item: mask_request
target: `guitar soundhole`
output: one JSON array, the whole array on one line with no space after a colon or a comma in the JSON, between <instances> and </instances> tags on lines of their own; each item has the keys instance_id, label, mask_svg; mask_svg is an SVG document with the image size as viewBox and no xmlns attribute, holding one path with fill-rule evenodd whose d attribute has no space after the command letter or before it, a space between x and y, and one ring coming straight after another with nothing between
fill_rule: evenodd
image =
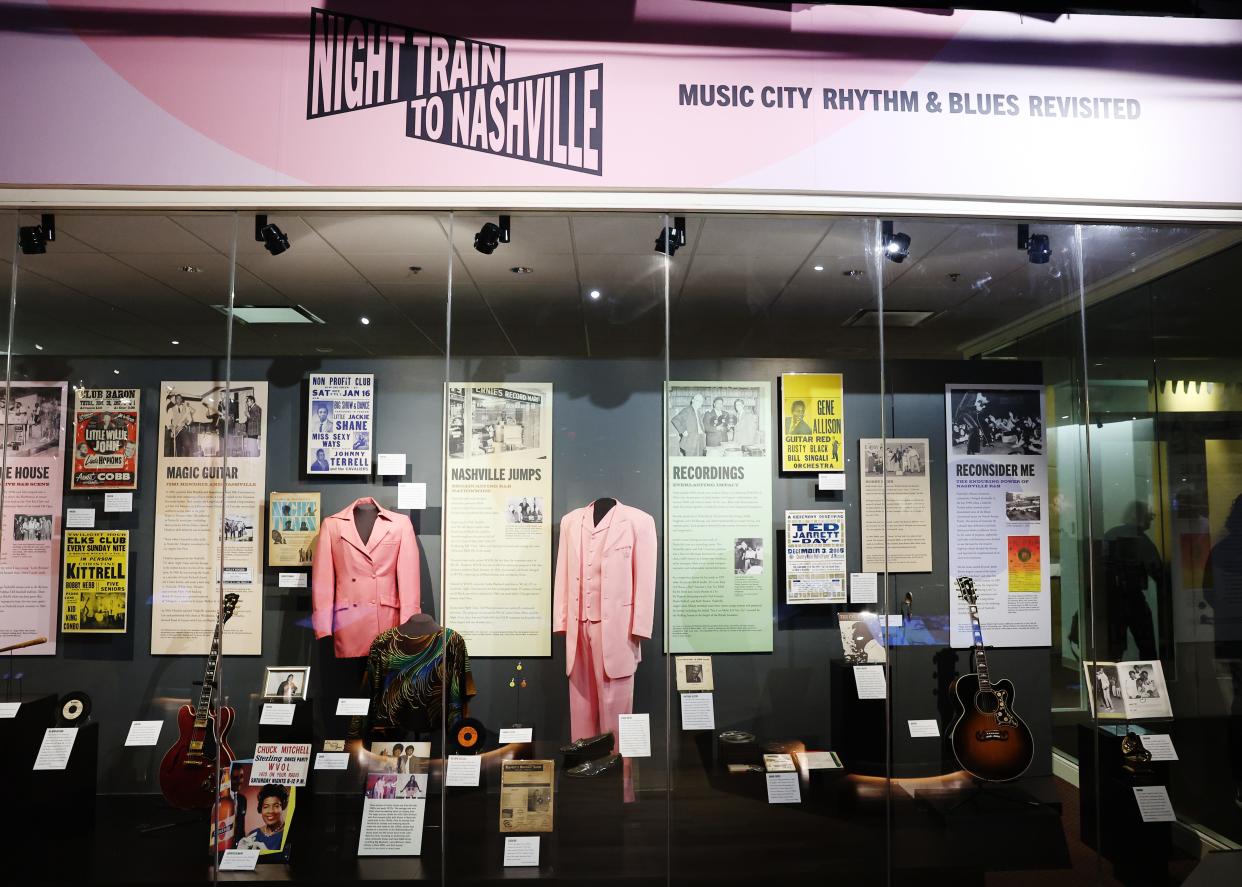
<instances>
[{"instance_id":1,"label":"guitar soundhole","mask_svg":"<svg viewBox=\"0 0 1242 887\"><path fill-rule=\"evenodd\" d=\"M988 714L993 714L998 711L1000 706L995 692L986 692L982 691L976 694L974 702L976 707L981 713Z\"/></svg>"}]
</instances>

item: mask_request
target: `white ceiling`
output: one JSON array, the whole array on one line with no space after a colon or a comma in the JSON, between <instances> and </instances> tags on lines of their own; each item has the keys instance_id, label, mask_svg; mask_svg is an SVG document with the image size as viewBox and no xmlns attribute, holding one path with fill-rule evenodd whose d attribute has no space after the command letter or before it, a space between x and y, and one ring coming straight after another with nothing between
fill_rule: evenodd
<instances>
[{"instance_id":1,"label":"white ceiling","mask_svg":"<svg viewBox=\"0 0 1242 887\"><path fill-rule=\"evenodd\" d=\"M487 257L472 249L473 233L495 216L394 213L323 213L271 216L293 244L285 254L271 257L254 238L254 216L225 213L152 214L58 213L56 240L42 256L20 256L15 353L88 355L223 354L225 318L210 306L226 303L234 225L237 229L237 304L301 304L327 322L321 326L234 326L235 354L442 355L451 272L453 353L464 355L652 356L663 353L665 260L652 249L663 217L647 214L525 214L512 216L512 240ZM860 310L878 308L881 292L868 251L877 223L862 219L819 217L691 216L686 244L668 265L671 356L868 356L878 352L878 328L844 326ZM885 347L892 356L957 357L963 344L1030 314L1078 299L1073 226L1034 225L1053 240L1054 259L1046 266L1031 265L1018 247L1013 223L898 219L896 227L912 237L911 257L901 265L882 260L884 308L935 312L917 329L887 329ZM1083 265L1086 287L1197 257L1216 233L1203 228L1087 228ZM515 275L513 266L530 267L534 273ZM0 261L6 282L12 266Z\"/></svg>"}]
</instances>

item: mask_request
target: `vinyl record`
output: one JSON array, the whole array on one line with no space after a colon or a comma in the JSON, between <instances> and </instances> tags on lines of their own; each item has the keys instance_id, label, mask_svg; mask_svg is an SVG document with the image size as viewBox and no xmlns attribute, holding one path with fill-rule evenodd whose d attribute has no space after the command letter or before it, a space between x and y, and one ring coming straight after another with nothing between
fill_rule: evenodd
<instances>
[{"instance_id":1,"label":"vinyl record","mask_svg":"<svg viewBox=\"0 0 1242 887\"><path fill-rule=\"evenodd\" d=\"M64 727L72 727L84 722L89 718L91 710L91 699L84 691L72 691L62 696L59 702L59 716L58 725Z\"/></svg>"},{"instance_id":2,"label":"vinyl record","mask_svg":"<svg viewBox=\"0 0 1242 887\"><path fill-rule=\"evenodd\" d=\"M486 737L486 729L480 721L472 718L467 718L462 720L452 734L452 739L459 752L467 754L475 754L482 751Z\"/></svg>"}]
</instances>

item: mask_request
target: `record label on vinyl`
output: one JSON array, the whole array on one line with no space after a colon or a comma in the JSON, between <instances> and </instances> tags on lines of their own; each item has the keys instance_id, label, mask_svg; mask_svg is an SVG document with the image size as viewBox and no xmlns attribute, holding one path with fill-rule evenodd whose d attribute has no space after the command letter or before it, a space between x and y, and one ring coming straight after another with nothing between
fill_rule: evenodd
<instances>
[{"instance_id":1,"label":"record label on vinyl","mask_svg":"<svg viewBox=\"0 0 1242 887\"><path fill-rule=\"evenodd\" d=\"M472 718L466 718L461 721L453 734L453 740L459 751L468 754L475 754L482 750L486 734L486 730L482 723Z\"/></svg>"},{"instance_id":2,"label":"record label on vinyl","mask_svg":"<svg viewBox=\"0 0 1242 887\"><path fill-rule=\"evenodd\" d=\"M64 695L59 702L59 725L65 727L74 726L88 719L91 711L91 699L84 691L73 691Z\"/></svg>"}]
</instances>

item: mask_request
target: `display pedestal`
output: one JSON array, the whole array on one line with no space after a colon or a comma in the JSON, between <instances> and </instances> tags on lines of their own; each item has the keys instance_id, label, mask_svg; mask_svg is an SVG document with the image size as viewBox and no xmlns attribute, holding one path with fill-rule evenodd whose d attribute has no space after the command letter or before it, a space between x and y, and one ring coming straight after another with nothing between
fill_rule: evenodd
<instances>
[{"instance_id":1,"label":"display pedestal","mask_svg":"<svg viewBox=\"0 0 1242 887\"><path fill-rule=\"evenodd\" d=\"M257 741L261 743L312 743L314 738L314 710L313 699L309 698L304 700L296 700L291 704L295 705L293 722L287 725L258 724Z\"/></svg>"},{"instance_id":2,"label":"display pedestal","mask_svg":"<svg viewBox=\"0 0 1242 887\"><path fill-rule=\"evenodd\" d=\"M1133 790L1135 786L1169 785L1169 762L1150 762L1150 772L1136 776L1124 772L1121 745L1124 732L1119 735L1108 728L1079 725L1078 730L1080 821L1080 837L1084 844L1099 851L1103 857L1113 863L1115 877L1126 884L1164 885L1169 883L1168 864L1172 850L1172 822L1143 822Z\"/></svg>"},{"instance_id":3,"label":"display pedestal","mask_svg":"<svg viewBox=\"0 0 1242 887\"><path fill-rule=\"evenodd\" d=\"M830 695L832 707L832 750L837 752L847 772L865 775L882 776L887 774L885 755L888 745L885 734L885 719L886 705L884 699L859 699L857 692L852 666L843 662L833 661L830 668L831 682Z\"/></svg>"},{"instance_id":4,"label":"display pedestal","mask_svg":"<svg viewBox=\"0 0 1242 887\"><path fill-rule=\"evenodd\" d=\"M62 770L49 770L31 771L27 806L53 817L58 822L69 820L80 822L92 820L94 816L97 781L99 737L99 722L90 722L78 727L78 732L66 768ZM26 766L33 766L33 757ZM40 744L43 738L40 730Z\"/></svg>"},{"instance_id":5,"label":"display pedestal","mask_svg":"<svg viewBox=\"0 0 1242 887\"><path fill-rule=\"evenodd\" d=\"M32 768L46 729L54 724L58 697L54 695L30 695L11 699L22 702L15 718L0 719L0 780L8 798L29 798L33 773ZM0 822L24 817L19 804L0 804Z\"/></svg>"}]
</instances>

